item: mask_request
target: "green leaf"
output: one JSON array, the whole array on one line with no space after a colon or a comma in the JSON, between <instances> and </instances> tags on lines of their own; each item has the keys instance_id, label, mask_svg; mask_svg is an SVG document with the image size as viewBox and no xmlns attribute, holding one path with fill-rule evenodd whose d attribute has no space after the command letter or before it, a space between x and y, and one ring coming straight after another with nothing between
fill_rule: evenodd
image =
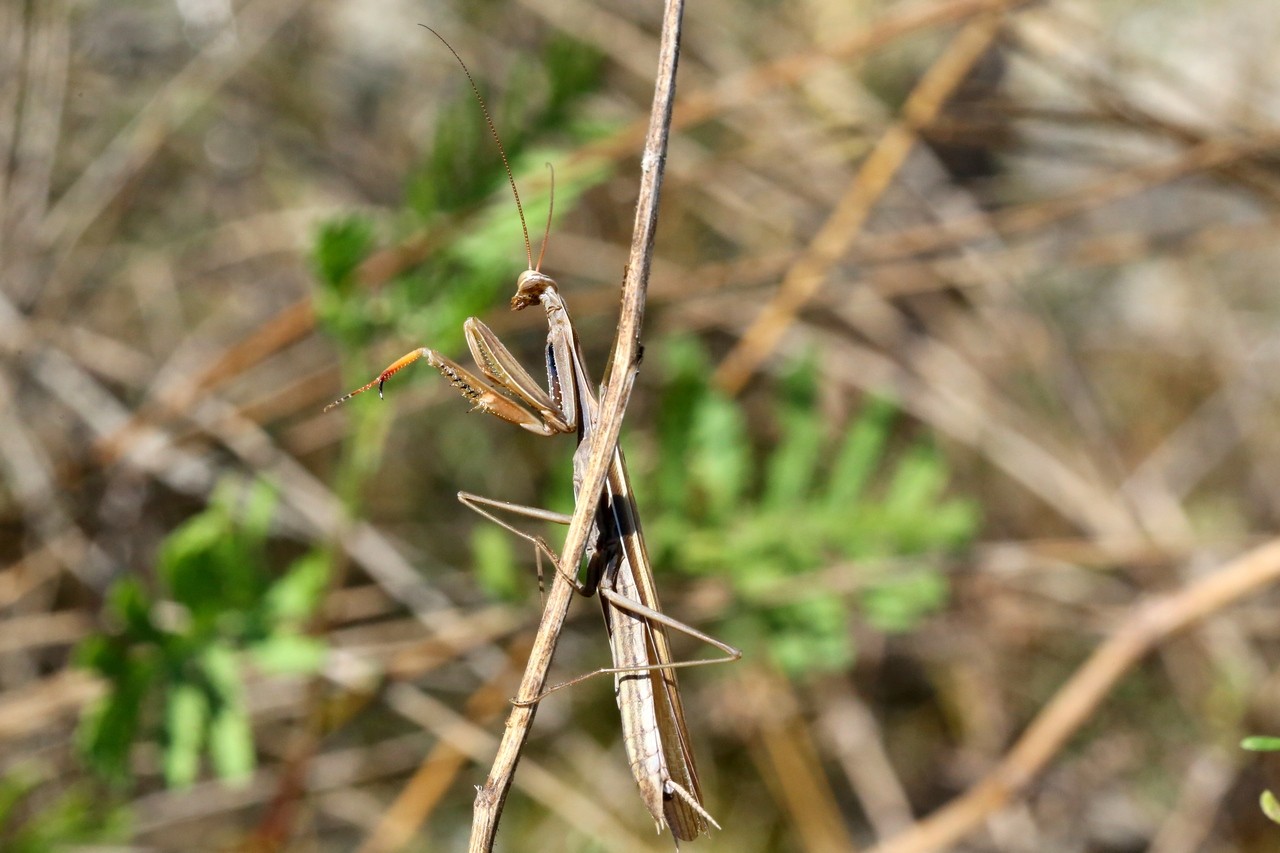
<instances>
[{"instance_id":1,"label":"green leaf","mask_svg":"<svg viewBox=\"0 0 1280 853\"><path fill-rule=\"evenodd\" d=\"M223 641L215 641L207 644L199 656L198 664L218 702L231 701L240 695L242 685L239 667L233 649Z\"/></svg>"},{"instance_id":2,"label":"green leaf","mask_svg":"<svg viewBox=\"0 0 1280 853\"><path fill-rule=\"evenodd\" d=\"M1260 806L1262 811L1269 819L1275 823L1280 824L1280 802L1278 802L1276 796L1269 790L1264 790L1260 797Z\"/></svg>"},{"instance_id":3,"label":"green leaf","mask_svg":"<svg viewBox=\"0 0 1280 853\"><path fill-rule=\"evenodd\" d=\"M167 741L164 757L164 772L167 784L173 787L187 787L198 777L200 752L203 745L209 713L208 697L200 687L189 683L179 683L169 690L166 704L165 725Z\"/></svg>"},{"instance_id":4,"label":"green leaf","mask_svg":"<svg viewBox=\"0 0 1280 853\"><path fill-rule=\"evenodd\" d=\"M376 324L372 318L376 304L357 288L356 273L362 263L372 254L374 246L373 227L369 219L361 216L351 216L321 224L312 253L311 264L320 285L314 292L313 303L318 326L346 348L360 347L372 337Z\"/></svg>"},{"instance_id":5,"label":"green leaf","mask_svg":"<svg viewBox=\"0 0 1280 853\"><path fill-rule=\"evenodd\" d=\"M281 634L271 636L252 646L249 650L255 664L265 671L280 673L296 673L307 674L316 672L323 666L328 650L327 644L321 639L299 634Z\"/></svg>"},{"instance_id":6,"label":"green leaf","mask_svg":"<svg viewBox=\"0 0 1280 853\"><path fill-rule=\"evenodd\" d=\"M119 677L128 669L130 662L123 645L104 636L91 636L81 643L76 650L75 658L78 665L95 671L109 680Z\"/></svg>"},{"instance_id":7,"label":"green leaf","mask_svg":"<svg viewBox=\"0 0 1280 853\"><path fill-rule=\"evenodd\" d=\"M407 177L405 191L406 207L424 221L429 221L439 213L459 210L474 204L496 188L502 178L501 161L493 147L483 115L464 80L459 78L459 95L438 111L436 118L436 133L422 166ZM521 136L514 130L506 138L509 156L518 153Z\"/></svg>"},{"instance_id":8,"label":"green leaf","mask_svg":"<svg viewBox=\"0 0 1280 853\"><path fill-rule=\"evenodd\" d=\"M768 459L762 504L768 508L793 512L806 502L815 480L819 463L823 456L823 426L814 409L814 372L811 364L801 365L788 376L783 385L784 397L779 415L782 426L781 441Z\"/></svg>"},{"instance_id":9,"label":"green leaf","mask_svg":"<svg viewBox=\"0 0 1280 853\"><path fill-rule=\"evenodd\" d=\"M129 750L140 737L146 708L159 703L163 708L164 773L170 785L189 785L198 775L202 750L207 745L219 774L239 778L253 768L253 746L235 652L258 639L278 633L290 616L304 617L315 604L327 578L327 563L317 556L301 561L268 593L264 545L275 511L275 489L265 482L229 478L218 484L207 508L172 532L160 549L158 574L191 622L162 629L151 621L152 604L136 580L122 581L109 592L109 608L122 618L124 631L117 639L95 638L81 646L80 661L102 673L110 682L110 694L84 717L78 739L89 763L107 776L127 779ZM292 638L256 648L267 665L312 671L323 654L309 638Z\"/></svg>"},{"instance_id":10,"label":"green leaf","mask_svg":"<svg viewBox=\"0 0 1280 853\"><path fill-rule=\"evenodd\" d=\"M814 482L818 464L822 455L822 427L811 418L793 417L787 419L780 443L768 459L762 503L769 508L797 510L804 504Z\"/></svg>"},{"instance_id":11,"label":"green leaf","mask_svg":"<svg viewBox=\"0 0 1280 853\"><path fill-rule=\"evenodd\" d=\"M0 780L0 828L6 827L10 822L11 817L19 803L33 791L40 783L40 778L33 768L27 765L21 764L9 770Z\"/></svg>"},{"instance_id":12,"label":"green leaf","mask_svg":"<svg viewBox=\"0 0 1280 853\"><path fill-rule=\"evenodd\" d=\"M129 753L137 735L144 709L144 700L151 688L156 672L154 666L140 660L128 659L126 664L112 675L110 692L87 710L77 731L77 741L80 752L95 771L114 781L123 781L129 777Z\"/></svg>"},{"instance_id":13,"label":"green leaf","mask_svg":"<svg viewBox=\"0 0 1280 853\"><path fill-rule=\"evenodd\" d=\"M657 457L654 495L656 504L668 510L664 517L680 517L690 509L690 496L697 490L690 488L689 456L694 434L693 424L708 391L705 378L709 368L706 356L697 339L685 336L676 336L666 342L662 349L662 369L667 378L663 388L661 404L656 414L657 433L661 449ZM674 522L672 527L684 526Z\"/></svg>"},{"instance_id":14,"label":"green leaf","mask_svg":"<svg viewBox=\"0 0 1280 853\"><path fill-rule=\"evenodd\" d=\"M460 306L468 313L477 313L490 307L500 298L505 297L514 283L516 264L525 265L519 212L505 187L498 187L488 201L488 207L469 220L465 232L458 235L449 249L449 255L465 266L472 280L465 286L454 289L457 300L468 300ZM531 151L512 160L512 166L519 186L525 215L534 223L544 218L551 205L550 187L545 164L563 162L570 158L562 149L549 148ZM553 220L550 247L555 250L555 223L564 212L572 210L584 193L608 179L612 172L612 165L587 163L556 171L555 210L557 219Z\"/></svg>"},{"instance_id":15,"label":"green leaf","mask_svg":"<svg viewBox=\"0 0 1280 853\"><path fill-rule=\"evenodd\" d=\"M700 399L695 412L691 428L689 457L686 462L684 478L694 481L707 502L706 515L713 519L728 518L741 501L748 485L751 473L750 449L744 416L736 405L716 392L708 392Z\"/></svg>"},{"instance_id":16,"label":"green leaf","mask_svg":"<svg viewBox=\"0 0 1280 853\"><path fill-rule=\"evenodd\" d=\"M830 507L851 511L862 497L877 463L883 454L896 413L895 407L887 401L872 399L846 434L831 470L826 500Z\"/></svg>"},{"instance_id":17,"label":"green leaf","mask_svg":"<svg viewBox=\"0 0 1280 853\"><path fill-rule=\"evenodd\" d=\"M268 588L263 600L263 608L268 624L273 627L282 624L299 624L310 618L317 610L328 587L330 572L330 561L327 555L319 551L313 551L294 561L286 573Z\"/></svg>"},{"instance_id":18,"label":"green leaf","mask_svg":"<svg viewBox=\"0 0 1280 853\"><path fill-rule=\"evenodd\" d=\"M929 448L915 447L899 461L882 504L892 517L917 519L927 518L929 509L940 493L945 483L945 473L935 454Z\"/></svg>"},{"instance_id":19,"label":"green leaf","mask_svg":"<svg viewBox=\"0 0 1280 853\"><path fill-rule=\"evenodd\" d=\"M234 535L229 519L219 508L209 507L174 530L165 540L159 556L159 572L176 601L198 609L209 606L222 597L221 588L220 566L222 555L226 554L226 542Z\"/></svg>"},{"instance_id":20,"label":"green leaf","mask_svg":"<svg viewBox=\"0 0 1280 853\"><path fill-rule=\"evenodd\" d=\"M220 706L211 722L209 733L209 751L215 771L222 780L238 785L248 783L256 764L251 727L248 714L242 704Z\"/></svg>"},{"instance_id":21,"label":"green leaf","mask_svg":"<svg viewBox=\"0 0 1280 853\"><path fill-rule=\"evenodd\" d=\"M955 549L963 546L972 540L976 534L980 520L979 508L975 502L963 499L953 499L935 507L932 514L933 521L930 527L932 535L926 546L930 548Z\"/></svg>"},{"instance_id":22,"label":"green leaf","mask_svg":"<svg viewBox=\"0 0 1280 853\"><path fill-rule=\"evenodd\" d=\"M923 617L938 610L946 601L948 589L945 577L935 570L921 569L897 574L870 587L862 595L862 606L869 622L880 631L898 633L913 629Z\"/></svg>"},{"instance_id":23,"label":"green leaf","mask_svg":"<svg viewBox=\"0 0 1280 853\"><path fill-rule=\"evenodd\" d=\"M870 400L852 426L835 443L827 439L826 420L817 405L815 370L806 363L789 372L781 384L777 409L779 439L760 467L749 437L749 424L738 406L707 387L708 360L696 339L675 339L664 350L665 383L658 412L660 448L654 452L657 487L637 486L637 492L658 494L656 514L645 518L652 554L688 573L724 573L731 581L737 605L722 627L767 652L780 668L794 675L847 668L854 656L847 597L826 596L778 606L778 589L812 583L812 573L841 554L853 559L962 545L971 539L979 521L972 502L942 499L949 474L944 459L923 441L885 458L898 410L888 401ZM949 587L944 574L926 566L871 586L854 604L866 619L885 631L907 631L945 603ZM887 469L885 496L872 495L878 466Z\"/></svg>"},{"instance_id":24,"label":"green leaf","mask_svg":"<svg viewBox=\"0 0 1280 853\"><path fill-rule=\"evenodd\" d=\"M366 217L351 216L322 224L315 240L312 255L312 266L321 282L337 292L348 290L353 282L354 272L370 252L373 244L373 232L371 223Z\"/></svg>"},{"instance_id":25,"label":"green leaf","mask_svg":"<svg viewBox=\"0 0 1280 853\"><path fill-rule=\"evenodd\" d=\"M854 648L846 608L839 599L826 596L821 596L763 610L769 654L776 664L791 677L799 677L810 673L845 671L853 662Z\"/></svg>"},{"instance_id":26,"label":"green leaf","mask_svg":"<svg viewBox=\"0 0 1280 853\"><path fill-rule=\"evenodd\" d=\"M1241 743L1241 748L1252 751L1265 752L1280 751L1280 737L1268 736L1251 736L1243 739Z\"/></svg>"},{"instance_id":27,"label":"green leaf","mask_svg":"<svg viewBox=\"0 0 1280 853\"><path fill-rule=\"evenodd\" d=\"M162 633L154 624L151 618L151 610L152 602L139 581L132 577L126 577L114 584L108 593L105 609L121 620L125 631L138 642L161 640Z\"/></svg>"},{"instance_id":28,"label":"green leaf","mask_svg":"<svg viewBox=\"0 0 1280 853\"><path fill-rule=\"evenodd\" d=\"M158 569L174 600L188 608L194 623L189 633L194 636L213 631L218 620L244 623L244 615L258 604L267 582L259 533L236 518L244 513L238 505L244 492L243 482L235 478L227 478L218 484L208 507L172 532L161 548ZM266 504L275 501L266 485L249 492L256 525L262 525Z\"/></svg>"},{"instance_id":29,"label":"green leaf","mask_svg":"<svg viewBox=\"0 0 1280 853\"><path fill-rule=\"evenodd\" d=\"M238 506L237 528L242 531L248 545L256 549L261 547L269 534L279 500L278 491L275 485L266 479L260 477L252 480Z\"/></svg>"},{"instance_id":30,"label":"green leaf","mask_svg":"<svg viewBox=\"0 0 1280 853\"><path fill-rule=\"evenodd\" d=\"M247 781L255 766L255 756L250 722L243 696L243 688L233 652L220 642L209 646L200 658L203 668L216 698L212 710L208 741L210 754L215 771L224 781L237 782Z\"/></svg>"}]
</instances>

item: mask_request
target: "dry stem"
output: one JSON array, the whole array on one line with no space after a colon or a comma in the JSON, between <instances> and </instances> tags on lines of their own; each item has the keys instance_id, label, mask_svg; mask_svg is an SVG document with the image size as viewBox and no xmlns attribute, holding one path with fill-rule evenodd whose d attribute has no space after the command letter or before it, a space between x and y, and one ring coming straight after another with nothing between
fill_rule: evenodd
<instances>
[{"instance_id":1,"label":"dry stem","mask_svg":"<svg viewBox=\"0 0 1280 853\"><path fill-rule=\"evenodd\" d=\"M915 143L918 129L931 123L977 61L988 49L1000 26L1000 14L985 8L961 30L916 86L903 106L902 118L890 126L867 157L837 207L813 239L805 253L788 272L778 291L715 371L713 382L731 395L740 392L755 371L774 350L799 311L816 295L832 267L844 256L870 216L872 210L904 164ZM989 9L996 10L1003 4L995 3Z\"/></svg>"},{"instance_id":2,"label":"dry stem","mask_svg":"<svg viewBox=\"0 0 1280 853\"><path fill-rule=\"evenodd\" d=\"M581 561L597 504L618 439L637 361L647 285L657 223L657 210L673 104L683 0L667 0L664 15L654 99L641 164L642 173L630 257L623 284L620 312L607 384L602 394L598 423L573 516L560 560L561 566L576 567ZM513 706L491 772L475 798L470 851L480 853L492 849L501 812L534 717L537 704ZM575 589L557 572L548 599L518 696L531 698L543 692L551 659Z\"/></svg>"},{"instance_id":3,"label":"dry stem","mask_svg":"<svg viewBox=\"0 0 1280 853\"><path fill-rule=\"evenodd\" d=\"M1171 636L1216 613L1249 594L1280 579L1280 540L1272 540L1178 591L1137 603L1110 638L1103 642L1048 703L1001 762L986 777L961 796L905 832L872 849L871 853L928 853L949 848L1019 796L1083 724L1087 722L1116 683L1144 656Z\"/></svg>"}]
</instances>

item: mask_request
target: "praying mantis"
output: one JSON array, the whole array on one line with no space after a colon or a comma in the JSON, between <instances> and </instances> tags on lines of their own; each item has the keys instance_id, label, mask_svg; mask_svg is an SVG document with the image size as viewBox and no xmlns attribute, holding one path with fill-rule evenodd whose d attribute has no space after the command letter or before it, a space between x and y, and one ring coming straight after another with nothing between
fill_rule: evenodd
<instances>
[{"instance_id":1,"label":"praying mantis","mask_svg":"<svg viewBox=\"0 0 1280 853\"><path fill-rule=\"evenodd\" d=\"M622 450L615 447L596 515L594 545L590 546L584 582L579 582L541 537L525 532L494 514L499 510L546 521L567 523L569 516L459 492L461 503L528 541L584 596L599 595L614 666L586 674L531 698L516 699L519 704L535 704L552 691L600 674L613 674L626 751L634 777L659 832L666 826L677 840L693 840L717 824L704 806L674 668L731 662L740 659L741 651L662 613ZM539 435L576 433L578 445L574 458L574 487L576 496L597 423L598 401L573 324L555 280L541 271L551 220L550 212L537 263L533 261L532 247L519 194L504 148L480 92L461 57L438 32L426 26L449 50L465 73L501 155L519 212L529 266L519 277L511 304L514 311L541 304L549 326L546 347L547 387L545 391L484 323L473 317L464 322L464 336L482 378L442 354L422 346L391 363L377 378L331 403L325 411L375 387L380 391L391 376L420 359L439 370L477 411L486 412ZM684 633L717 648L725 657L673 662L666 628ZM621 381L634 381L634 370Z\"/></svg>"}]
</instances>

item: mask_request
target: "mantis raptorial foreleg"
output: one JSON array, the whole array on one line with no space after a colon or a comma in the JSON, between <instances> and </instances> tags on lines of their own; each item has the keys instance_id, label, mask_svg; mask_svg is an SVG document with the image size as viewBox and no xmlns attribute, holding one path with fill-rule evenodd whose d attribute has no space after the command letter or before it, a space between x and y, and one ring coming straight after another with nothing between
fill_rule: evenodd
<instances>
[{"instance_id":1,"label":"mantis raptorial foreleg","mask_svg":"<svg viewBox=\"0 0 1280 853\"><path fill-rule=\"evenodd\" d=\"M540 387L483 322L471 317L464 324L464 336L478 366L485 378L478 377L448 357L430 348L422 347L409 352L384 369L377 378L330 403L325 412L376 386L381 397L385 382L401 370L419 360L424 360L439 371L472 404L473 410L489 413L542 436L576 431L576 408L567 412Z\"/></svg>"}]
</instances>

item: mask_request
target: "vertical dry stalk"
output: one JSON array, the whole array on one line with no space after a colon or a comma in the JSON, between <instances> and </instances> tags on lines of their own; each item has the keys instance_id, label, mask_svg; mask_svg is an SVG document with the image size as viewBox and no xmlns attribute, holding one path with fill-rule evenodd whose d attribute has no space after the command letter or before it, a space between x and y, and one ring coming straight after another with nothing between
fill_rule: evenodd
<instances>
[{"instance_id":1,"label":"vertical dry stalk","mask_svg":"<svg viewBox=\"0 0 1280 853\"><path fill-rule=\"evenodd\" d=\"M598 423L573 517L561 556L561 565L572 568L579 565L619 434L634 375L657 221L657 210L674 99L683 0L667 0L664 12L653 105L641 163L641 180L628 267L624 278L619 318L608 375L610 380L602 395ZM469 851L480 853L492 850L501 813L537 707L516 705L511 712L492 768L484 785L477 790ZM552 656L574 593L572 585L557 572L548 599L518 696L533 697L543 693Z\"/></svg>"}]
</instances>

